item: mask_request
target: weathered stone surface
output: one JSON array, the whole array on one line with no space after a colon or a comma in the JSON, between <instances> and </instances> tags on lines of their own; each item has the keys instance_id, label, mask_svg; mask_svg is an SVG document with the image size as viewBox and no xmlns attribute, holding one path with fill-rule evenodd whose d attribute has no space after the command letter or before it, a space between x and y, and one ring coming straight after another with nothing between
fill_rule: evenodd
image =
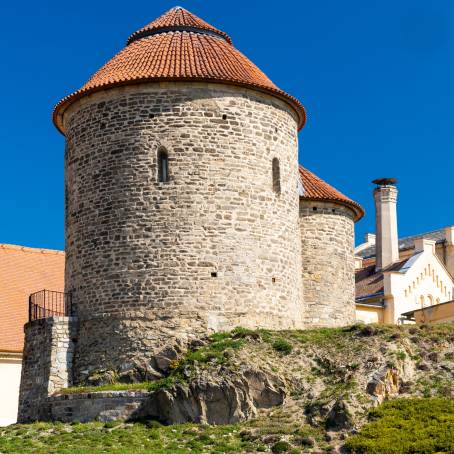
<instances>
[{"instance_id":1,"label":"weathered stone surface","mask_svg":"<svg viewBox=\"0 0 454 454\"><path fill-rule=\"evenodd\" d=\"M123 363L132 361L147 364L170 336L190 341L191 334L229 329L235 326L285 328L302 327L301 260L298 221L298 201L297 126L292 109L279 99L248 89L218 84L178 82L135 85L98 92L76 101L65 114L66 144L66 289L73 292L73 304L80 321L80 335L74 362L75 382L83 382L90 371L98 369L117 370ZM164 147L169 157L169 182L159 182L157 165L158 153ZM278 158L280 166L280 194L273 191L272 158Z\"/></svg>"},{"instance_id":2,"label":"weathered stone surface","mask_svg":"<svg viewBox=\"0 0 454 454\"><path fill-rule=\"evenodd\" d=\"M25 341L19 399L18 422L29 422L48 418L48 410L47 399L48 395L62 388L72 385L71 370L77 326L77 320L72 317L55 317L33 321L25 325Z\"/></svg>"},{"instance_id":3,"label":"weathered stone surface","mask_svg":"<svg viewBox=\"0 0 454 454\"><path fill-rule=\"evenodd\" d=\"M126 420L132 417L140 417L141 408L149 398L149 393L145 391L110 391L108 392L86 393L64 395L60 395L48 397L47 402L49 410L47 419L65 422L87 422L95 420L100 421Z\"/></svg>"},{"instance_id":4,"label":"weathered stone surface","mask_svg":"<svg viewBox=\"0 0 454 454\"><path fill-rule=\"evenodd\" d=\"M351 428L353 425L352 413L347 403L342 399L338 399L331 408L327 416L325 421L326 427L330 430L339 430Z\"/></svg>"},{"instance_id":5,"label":"weathered stone surface","mask_svg":"<svg viewBox=\"0 0 454 454\"><path fill-rule=\"evenodd\" d=\"M376 397L379 402L381 402L391 397L395 397L399 392L399 375L397 370L384 365L382 368L375 372L367 384L367 392L372 395Z\"/></svg>"},{"instance_id":6,"label":"weathered stone surface","mask_svg":"<svg viewBox=\"0 0 454 454\"><path fill-rule=\"evenodd\" d=\"M202 376L188 385L179 384L169 389L161 389L153 393L142 391L120 391L74 394L49 397L47 401L49 408L49 418L62 421L79 421L84 422L94 420L109 421L107 420L149 418L157 419L166 424L183 423L187 422L217 424L227 424L247 420L257 415L257 410L283 404L285 397L284 383L278 376L247 368L243 373L220 375L217 378L213 376Z\"/></svg>"},{"instance_id":7,"label":"weathered stone surface","mask_svg":"<svg viewBox=\"0 0 454 454\"><path fill-rule=\"evenodd\" d=\"M355 319L354 247L354 214L352 210L340 204L320 201L313 201L301 199L299 207L302 254L302 279L303 285L304 319L307 326L315 327L320 326L330 327L347 325L353 323Z\"/></svg>"},{"instance_id":8,"label":"weathered stone surface","mask_svg":"<svg viewBox=\"0 0 454 454\"><path fill-rule=\"evenodd\" d=\"M178 385L170 390L164 389L158 391L151 398L150 407L147 413L167 424L190 422L214 424L228 424L246 420L257 415L257 409L280 405L284 402L285 392L282 381L276 376L252 369L247 369L243 373L222 375L217 379L210 378L206 380L202 377L194 381L188 386Z\"/></svg>"}]
</instances>

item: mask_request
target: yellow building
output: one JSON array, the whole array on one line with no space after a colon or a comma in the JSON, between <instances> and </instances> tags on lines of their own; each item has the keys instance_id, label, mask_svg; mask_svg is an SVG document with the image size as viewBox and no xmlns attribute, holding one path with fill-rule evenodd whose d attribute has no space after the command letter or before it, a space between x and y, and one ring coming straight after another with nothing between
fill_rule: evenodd
<instances>
[{"instance_id":1,"label":"yellow building","mask_svg":"<svg viewBox=\"0 0 454 454\"><path fill-rule=\"evenodd\" d=\"M410 321L413 321L419 324L426 323L454 323L454 300L442 303L408 312L402 315L406 316Z\"/></svg>"}]
</instances>

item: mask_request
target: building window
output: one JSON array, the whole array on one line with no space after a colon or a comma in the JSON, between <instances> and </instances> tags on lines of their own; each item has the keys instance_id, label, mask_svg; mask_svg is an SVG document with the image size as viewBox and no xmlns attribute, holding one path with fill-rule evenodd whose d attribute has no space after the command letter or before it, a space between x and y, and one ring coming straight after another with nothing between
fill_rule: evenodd
<instances>
[{"instance_id":1,"label":"building window","mask_svg":"<svg viewBox=\"0 0 454 454\"><path fill-rule=\"evenodd\" d=\"M280 175L280 166L278 158L273 158L272 163L272 171L273 191L278 194L282 193L281 192Z\"/></svg>"},{"instance_id":2,"label":"building window","mask_svg":"<svg viewBox=\"0 0 454 454\"><path fill-rule=\"evenodd\" d=\"M421 308L424 308L425 306L425 298L422 294L420 297L420 302Z\"/></svg>"},{"instance_id":3,"label":"building window","mask_svg":"<svg viewBox=\"0 0 454 454\"><path fill-rule=\"evenodd\" d=\"M168 154L166 150L161 148L158 152L158 174L159 182L169 182Z\"/></svg>"}]
</instances>

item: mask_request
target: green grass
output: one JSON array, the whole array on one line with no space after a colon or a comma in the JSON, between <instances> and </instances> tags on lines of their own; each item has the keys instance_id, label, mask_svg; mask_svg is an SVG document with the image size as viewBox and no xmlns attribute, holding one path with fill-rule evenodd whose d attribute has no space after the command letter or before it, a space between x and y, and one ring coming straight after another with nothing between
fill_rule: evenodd
<instances>
[{"instance_id":1,"label":"green grass","mask_svg":"<svg viewBox=\"0 0 454 454\"><path fill-rule=\"evenodd\" d=\"M359 434L347 440L346 447L354 454L411 454L454 453L454 401L440 398L419 399L399 399L387 402L370 412L371 422L364 427Z\"/></svg>"},{"instance_id":2,"label":"green grass","mask_svg":"<svg viewBox=\"0 0 454 454\"><path fill-rule=\"evenodd\" d=\"M196 367L201 368L206 368L211 364L218 365L225 364L229 358L229 351L237 350L241 348L245 345L247 337L252 336L259 337L254 331L241 328L236 328L230 332L222 332L216 333L210 336L206 345L197 349L188 351L183 357L174 363L168 376L156 381L150 382L128 383L121 383L117 382L96 386L78 386L66 388L59 391L62 394L88 393L108 391L145 390L151 392L164 388L170 388L178 383L186 383L189 379L182 376L184 371L187 378L188 373L194 373Z\"/></svg>"},{"instance_id":3,"label":"green grass","mask_svg":"<svg viewBox=\"0 0 454 454\"><path fill-rule=\"evenodd\" d=\"M97 386L78 386L66 388L59 391L59 393L63 394L86 393L109 391L142 390L152 392L164 388L169 388L179 381L179 377L175 375L151 382L127 383L115 383Z\"/></svg>"},{"instance_id":4,"label":"green grass","mask_svg":"<svg viewBox=\"0 0 454 454\"><path fill-rule=\"evenodd\" d=\"M92 422L84 424L38 423L27 425L15 425L8 428L0 429L0 453L5 454L10 453L19 454L95 454L99 453L126 454L172 454L195 453L233 453L254 452L254 441L243 440L240 434L241 427L235 425L223 426L198 426L189 424L164 427L157 424L121 424Z\"/></svg>"},{"instance_id":5,"label":"green grass","mask_svg":"<svg viewBox=\"0 0 454 454\"><path fill-rule=\"evenodd\" d=\"M287 355L291 353L293 349L293 345L284 339L280 338L276 340L275 340L272 345L275 350L285 355Z\"/></svg>"}]
</instances>

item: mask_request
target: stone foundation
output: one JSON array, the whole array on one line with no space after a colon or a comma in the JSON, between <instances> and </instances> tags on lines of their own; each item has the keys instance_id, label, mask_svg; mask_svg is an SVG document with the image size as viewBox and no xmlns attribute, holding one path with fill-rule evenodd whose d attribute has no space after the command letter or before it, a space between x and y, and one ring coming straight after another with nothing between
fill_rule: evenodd
<instances>
[{"instance_id":1,"label":"stone foundation","mask_svg":"<svg viewBox=\"0 0 454 454\"><path fill-rule=\"evenodd\" d=\"M77 320L73 317L54 317L30 322L24 326L25 339L19 401L18 422L24 423L39 420L45 420L49 418L49 411L47 399L49 395L72 384L71 372L77 327Z\"/></svg>"}]
</instances>

